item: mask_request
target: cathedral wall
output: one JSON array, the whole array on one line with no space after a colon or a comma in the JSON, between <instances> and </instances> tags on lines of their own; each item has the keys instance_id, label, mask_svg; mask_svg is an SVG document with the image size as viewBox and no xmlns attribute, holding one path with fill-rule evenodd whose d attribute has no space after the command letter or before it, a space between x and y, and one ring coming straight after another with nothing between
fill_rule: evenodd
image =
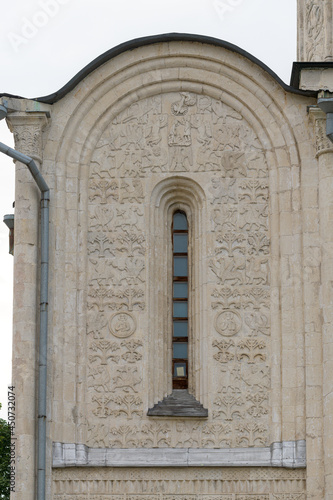
<instances>
[{"instance_id":1,"label":"cathedral wall","mask_svg":"<svg viewBox=\"0 0 333 500\"><path fill-rule=\"evenodd\" d=\"M48 491L57 500L160 498L245 499L303 499L306 490L305 445L307 426L311 425L314 446L309 455L312 478L321 470L316 448L320 440L321 397L306 385L305 373L320 385L315 301L318 297L317 265L309 254L318 256L318 212L315 181L317 165L307 111L308 99L285 92L269 74L239 54L204 44L173 42L142 47L115 57L86 77L77 87L52 107L51 119L43 133L43 173L51 186L50 337L48 451L53 447L53 463L48 463ZM190 293L189 298L189 391L208 411L208 418L150 417L146 412L171 392L171 309L172 279L171 216L175 209L185 211L189 222Z\"/></svg>"}]
</instances>

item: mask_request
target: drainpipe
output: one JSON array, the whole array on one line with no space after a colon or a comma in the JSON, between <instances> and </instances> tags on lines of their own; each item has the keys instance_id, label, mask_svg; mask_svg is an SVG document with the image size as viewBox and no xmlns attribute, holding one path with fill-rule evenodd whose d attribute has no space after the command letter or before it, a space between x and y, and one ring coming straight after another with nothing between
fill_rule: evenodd
<instances>
[{"instance_id":1,"label":"drainpipe","mask_svg":"<svg viewBox=\"0 0 333 500\"><path fill-rule=\"evenodd\" d=\"M330 141L333 143L333 97L322 97L324 98L319 98L317 103L321 110L325 112L326 114L326 134Z\"/></svg>"},{"instance_id":2,"label":"drainpipe","mask_svg":"<svg viewBox=\"0 0 333 500\"><path fill-rule=\"evenodd\" d=\"M11 148L0 142L0 151L10 157L26 165L28 168L41 192L41 257L40 280L40 321L39 344L39 368L38 391L38 454L37 477L37 500L45 500L45 482L46 460L46 403L47 381L47 348L48 326L48 275L49 253L49 201L50 193L49 188L39 170L33 159ZM0 105L0 119L4 118L7 114L7 110L5 106Z\"/></svg>"}]
</instances>

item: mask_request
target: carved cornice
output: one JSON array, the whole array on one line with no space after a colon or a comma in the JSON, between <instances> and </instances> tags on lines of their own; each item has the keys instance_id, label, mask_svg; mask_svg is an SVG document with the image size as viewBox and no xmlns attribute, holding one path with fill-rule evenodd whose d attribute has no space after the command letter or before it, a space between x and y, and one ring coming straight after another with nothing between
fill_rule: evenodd
<instances>
[{"instance_id":1,"label":"carved cornice","mask_svg":"<svg viewBox=\"0 0 333 500\"><path fill-rule=\"evenodd\" d=\"M8 125L11 131L14 135L15 147L18 151L31 157L35 160L41 163L42 159L42 132L48 121L46 114L42 112L36 112L26 113L16 112L8 115L7 120Z\"/></svg>"}]
</instances>

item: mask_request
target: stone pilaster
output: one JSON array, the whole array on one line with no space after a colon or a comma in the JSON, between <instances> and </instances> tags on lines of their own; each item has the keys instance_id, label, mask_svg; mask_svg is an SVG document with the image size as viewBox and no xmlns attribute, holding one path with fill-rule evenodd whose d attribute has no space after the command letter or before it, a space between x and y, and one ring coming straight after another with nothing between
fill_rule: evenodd
<instances>
[{"instance_id":1,"label":"stone pilaster","mask_svg":"<svg viewBox=\"0 0 333 500\"><path fill-rule=\"evenodd\" d=\"M13 328L13 365L12 382L15 387L16 399L16 490L10 499L17 500L33 500L35 497L37 418L38 335L39 331L38 322L39 288L38 284L39 208L40 192L26 166L16 161L15 198L15 229L14 280ZM16 112L9 115L7 120L15 139L15 149L20 152L32 157L40 169L42 161L42 130L48 120L43 112L27 113Z\"/></svg>"},{"instance_id":2,"label":"stone pilaster","mask_svg":"<svg viewBox=\"0 0 333 500\"><path fill-rule=\"evenodd\" d=\"M321 269L321 283L319 300L321 309L322 321L322 331L321 335L322 345L321 359L322 363L322 377L319 372L319 366L315 368L318 372L316 378L318 385L322 379L322 403L323 407L322 446L319 439L320 427L312 426L313 432L318 431L318 442L312 451L318 455L323 454L324 492L323 499L328 500L333 500L333 443L332 430L333 408L333 340L332 336L333 318L333 145L326 136L326 114L318 109L312 109L311 113L315 126L316 142L319 173L319 199L320 221ZM314 439L313 434L308 433L309 438ZM316 359L320 360L319 353Z\"/></svg>"},{"instance_id":3,"label":"stone pilaster","mask_svg":"<svg viewBox=\"0 0 333 500\"><path fill-rule=\"evenodd\" d=\"M328 62L333 60L333 38L332 15L332 4L331 0L298 0L298 52L297 57L298 61L324 61Z\"/></svg>"}]
</instances>

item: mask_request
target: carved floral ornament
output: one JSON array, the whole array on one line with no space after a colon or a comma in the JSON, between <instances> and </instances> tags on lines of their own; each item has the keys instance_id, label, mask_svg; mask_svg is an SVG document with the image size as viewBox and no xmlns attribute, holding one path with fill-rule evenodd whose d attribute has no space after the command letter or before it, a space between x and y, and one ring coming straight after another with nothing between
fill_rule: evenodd
<instances>
[{"instance_id":1,"label":"carved floral ornament","mask_svg":"<svg viewBox=\"0 0 333 500\"><path fill-rule=\"evenodd\" d=\"M184 469L178 468L142 468L131 469L131 477L128 476L128 470L121 468L114 468L112 473L110 469L100 468L97 470L80 468L76 470L69 468L63 469L57 468L53 470L53 476L55 481L80 481L84 480L101 482L106 480L131 482L135 481L142 482L149 480L154 481L155 485L162 480L169 482L171 481L188 480L191 485L195 481L200 483L209 480L214 489L218 480L220 485L222 481L239 482L250 481L263 482L277 486L276 490L283 492L283 486L286 481L291 481L299 483L295 489L295 493L303 493L306 475L305 469L268 468L259 467L261 468L244 467L240 469L236 469L231 467L223 469L223 478L221 478L221 469L212 467L208 468L197 467ZM163 490L154 490L163 494ZM164 485L160 485L162 489Z\"/></svg>"},{"instance_id":2,"label":"carved floral ornament","mask_svg":"<svg viewBox=\"0 0 333 500\"><path fill-rule=\"evenodd\" d=\"M42 160L42 132L48 121L47 114L43 112L32 112L28 114L24 113L8 114L8 124L11 131L14 135L15 147L18 151L31 157L40 164Z\"/></svg>"},{"instance_id":3,"label":"carved floral ornament","mask_svg":"<svg viewBox=\"0 0 333 500\"><path fill-rule=\"evenodd\" d=\"M142 494L130 494L102 495L104 496L96 495L64 495L62 494L53 496L55 500L270 500L272 497L275 500L305 500L305 494L301 493L294 494L274 494L271 498L270 495L250 494L237 494L229 495L225 494L215 495L213 494L209 495L185 494L187 495L175 494L152 495Z\"/></svg>"},{"instance_id":4,"label":"carved floral ornament","mask_svg":"<svg viewBox=\"0 0 333 500\"><path fill-rule=\"evenodd\" d=\"M310 62L315 61L325 61L327 57L331 55L331 44L330 40L332 32L331 23L327 21L331 18L332 7L331 2L326 2L323 0L303 0L298 3L298 21L300 37L298 47L298 60Z\"/></svg>"},{"instance_id":5,"label":"carved floral ornament","mask_svg":"<svg viewBox=\"0 0 333 500\"><path fill-rule=\"evenodd\" d=\"M325 20L324 3L320 0L306 0L305 9L305 50L306 50L305 59L309 61L322 61L325 57L324 53L325 49L325 33L324 18Z\"/></svg>"},{"instance_id":6,"label":"carved floral ornament","mask_svg":"<svg viewBox=\"0 0 333 500\"><path fill-rule=\"evenodd\" d=\"M17 127L14 133L15 144L18 150L28 155L39 156L41 151L42 141L42 132L40 126L36 125L31 126Z\"/></svg>"},{"instance_id":7,"label":"carved floral ornament","mask_svg":"<svg viewBox=\"0 0 333 500\"><path fill-rule=\"evenodd\" d=\"M157 468L153 467L123 468L77 468L70 467L53 469L53 488L55 500L193 500L305 500L305 471L301 469L282 469L282 474L280 468L248 467L237 468L225 467L222 475L219 467L201 467L185 468L173 467ZM155 438L148 428L144 430L149 442L153 443ZM160 429L166 424L159 424ZM135 492L132 490L135 484Z\"/></svg>"},{"instance_id":8,"label":"carved floral ornament","mask_svg":"<svg viewBox=\"0 0 333 500\"><path fill-rule=\"evenodd\" d=\"M256 134L240 114L221 101L190 92L180 92L147 98L132 105L115 118L99 140L91 161L88 205L89 221L87 243L88 260L87 333L88 384L87 445L98 447L242 447L265 446L269 443L270 335L269 309L270 293L270 248L268 210L269 199L267 159ZM174 209L186 212L197 260L207 266L211 285L211 308L216 311L211 326L211 361L202 345L200 325L208 322L205 310L196 310L192 320L193 347L190 386L198 401L207 396L210 415L208 422L193 424L181 424L154 425L145 414L146 397L144 383L148 382L152 399L157 401L172 390L167 386L168 352L160 353L167 320L160 311L167 311L166 294L147 294L146 283L149 274L149 286L157 290L169 286L163 276L168 265L169 231L163 232L171 222ZM194 266L192 279L196 283L192 302L200 304L205 285L202 266ZM149 348L150 379L143 364L144 333L138 325L143 325ZM210 384L207 366L214 366L214 383ZM146 179L154 186L153 192L145 191ZM208 181L202 182L202 173L210 172ZM208 257L205 241L211 241ZM151 248L159 258L151 258ZM144 208L144 202L149 208L149 215ZM195 367L200 359L200 371Z\"/></svg>"},{"instance_id":9,"label":"carved floral ornament","mask_svg":"<svg viewBox=\"0 0 333 500\"><path fill-rule=\"evenodd\" d=\"M53 498L56 500L272 500L305 500L305 493L294 493L286 494L282 493L272 494L272 496L268 494L253 494L252 492L249 494L202 494L188 494L184 495L180 494L145 494L147 493L131 494L121 493L109 495L78 495L56 494Z\"/></svg>"},{"instance_id":10,"label":"carved floral ornament","mask_svg":"<svg viewBox=\"0 0 333 500\"><path fill-rule=\"evenodd\" d=\"M333 153L333 144L329 139L326 134L326 114L317 107L309 107L309 113L313 123L315 131L316 147L317 150L316 155L318 157L323 154L328 153Z\"/></svg>"}]
</instances>

